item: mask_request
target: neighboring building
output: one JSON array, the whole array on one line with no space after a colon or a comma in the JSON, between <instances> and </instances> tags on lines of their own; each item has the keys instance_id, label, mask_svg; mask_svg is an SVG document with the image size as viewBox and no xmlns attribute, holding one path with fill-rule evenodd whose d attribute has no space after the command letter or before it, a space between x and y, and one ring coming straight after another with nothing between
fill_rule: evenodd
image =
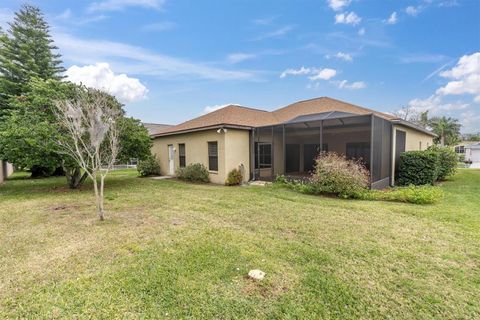
<instances>
[{"instance_id":1,"label":"neighboring building","mask_svg":"<svg viewBox=\"0 0 480 320\"><path fill-rule=\"evenodd\" d=\"M476 143L476 141L462 141L460 142L454 146L454 151L459 155L464 155L465 153L465 147L468 145Z\"/></svg>"},{"instance_id":2,"label":"neighboring building","mask_svg":"<svg viewBox=\"0 0 480 320\"><path fill-rule=\"evenodd\" d=\"M313 170L315 156L322 151L331 151L344 154L349 158L361 158L371 171L372 188L382 188L394 183L395 170L400 154L405 151L414 150L423 150L432 145L435 134L416 125L387 114L326 97L298 102L271 112L234 105L229 106L169 128L152 135L154 142L152 151L159 159L163 174L174 175L177 168L192 163L202 163L209 169L211 182L223 184L230 170L239 167L243 169L245 180L272 179L278 174L293 175L304 175Z\"/></svg>"},{"instance_id":3,"label":"neighboring building","mask_svg":"<svg viewBox=\"0 0 480 320\"><path fill-rule=\"evenodd\" d=\"M0 161L0 184L4 182L5 179L13 173L13 165L5 161L1 160Z\"/></svg>"},{"instance_id":4,"label":"neighboring building","mask_svg":"<svg viewBox=\"0 0 480 320\"><path fill-rule=\"evenodd\" d=\"M465 146L465 161L471 162L473 162L471 163L476 165L473 167L478 167L477 164L480 164L480 142L476 142Z\"/></svg>"}]
</instances>

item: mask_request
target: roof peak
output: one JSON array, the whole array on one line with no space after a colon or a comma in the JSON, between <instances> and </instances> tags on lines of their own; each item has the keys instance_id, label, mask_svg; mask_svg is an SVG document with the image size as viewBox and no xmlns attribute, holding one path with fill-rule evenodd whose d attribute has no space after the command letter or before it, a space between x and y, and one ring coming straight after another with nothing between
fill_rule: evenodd
<instances>
[{"instance_id":1,"label":"roof peak","mask_svg":"<svg viewBox=\"0 0 480 320\"><path fill-rule=\"evenodd\" d=\"M258 111L265 112L269 112L269 111L257 108L250 107L234 104L229 104L222 108L218 109L214 111L211 112L213 112L228 108L233 107L241 108L244 109L248 109Z\"/></svg>"}]
</instances>

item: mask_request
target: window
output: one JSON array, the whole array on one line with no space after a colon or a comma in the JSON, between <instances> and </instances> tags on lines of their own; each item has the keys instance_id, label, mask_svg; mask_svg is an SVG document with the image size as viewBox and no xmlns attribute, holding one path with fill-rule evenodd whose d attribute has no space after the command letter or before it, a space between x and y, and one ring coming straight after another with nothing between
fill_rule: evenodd
<instances>
[{"instance_id":1,"label":"window","mask_svg":"<svg viewBox=\"0 0 480 320\"><path fill-rule=\"evenodd\" d=\"M463 146L456 146L455 148L455 152L458 153L462 154L465 153L465 147Z\"/></svg>"},{"instance_id":2,"label":"window","mask_svg":"<svg viewBox=\"0 0 480 320\"><path fill-rule=\"evenodd\" d=\"M419 150L422 150L422 141L419 141Z\"/></svg>"},{"instance_id":3,"label":"window","mask_svg":"<svg viewBox=\"0 0 480 320\"><path fill-rule=\"evenodd\" d=\"M215 142L208 142L208 156L209 160L208 164L210 172L211 171L218 171L218 145L217 141L213 141Z\"/></svg>"},{"instance_id":4,"label":"window","mask_svg":"<svg viewBox=\"0 0 480 320\"><path fill-rule=\"evenodd\" d=\"M186 157L185 148L185 144L179 144L179 167L185 167L186 165Z\"/></svg>"},{"instance_id":5,"label":"window","mask_svg":"<svg viewBox=\"0 0 480 320\"><path fill-rule=\"evenodd\" d=\"M271 150L271 144L269 143L264 143L260 142L260 143L256 142L258 143L255 143L255 167L256 169L263 168L271 168L272 163Z\"/></svg>"}]
</instances>

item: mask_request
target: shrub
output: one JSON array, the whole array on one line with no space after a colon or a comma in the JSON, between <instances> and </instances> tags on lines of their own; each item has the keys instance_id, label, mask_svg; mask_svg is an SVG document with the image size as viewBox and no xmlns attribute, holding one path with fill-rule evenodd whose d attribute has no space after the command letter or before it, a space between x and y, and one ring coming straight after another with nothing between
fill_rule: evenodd
<instances>
[{"instance_id":1,"label":"shrub","mask_svg":"<svg viewBox=\"0 0 480 320\"><path fill-rule=\"evenodd\" d=\"M439 155L436 151L426 150L424 151L409 151L401 154L400 159L398 177L397 181L399 185L421 185L432 184L437 180L439 164Z\"/></svg>"},{"instance_id":2,"label":"shrub","mask_svg":"<svg viewBox=\"0 0 480 320\"><path fill-rule=\"evenodd\" d=\"M438 146L431 146L427 149L437 153L439 158L438 163L438 171L437 180L445 180L449 176L455 174L458 160L458 156L450 147Z\"/></svg>"},{"instance_id":3,"label":"shrub","mask_svg":"<svg viewBox=\"0 0 480 320\"><path fill-rule=\"evenodd\" d=\"M161 173L160 166L154 155L150 155L144 160L139 161L137 165L137 170L139 173L139 175L143 177L155 175L160 175Z\"/></svg>"},{"instance_id":4,"label":"shrub","mask_svg":"<svg viewBox=\"0 0 480 320\"><path fill-rule=\"evenodd\" d=\"M313 185L308 187L309 190L314 193L325 193L338 195L344 197L351 197L357 193L367 189L369 185L369 172L360 161L349 160L344 156L333 153L321 153L316 160L316 164L311 183Z\"/></svg>"},{"instance_id":5,"label":"shrub","mask_svg":"<svg viewBox=\"0 0 480 320\"><path fill-rule=\"evenodd\" d=\"M209 181L209 174L207 169L203 164L199 163L193 163L195 164L190 164L183 168L179 168L176 173L177 178L183 180L193 182L203 182L208 183Z\"/></svg>"},{"instance_id":6,"label":"shrub","mask_svg":"<svg viewBox=\"0 0 480 320\"><path fill-rule=\"evenodd\" d=\"M438 187L426 185L420 186L409 185L411 186L382 190L367 190L356 195L356 199L369 200L376 200L389 201L404 202L416 204L431 204L436 202L443 198L443 191Z\"/></svg>"},{"instance_id":7,"label":"shrub","mask_svg":"<svg viewBox=\"0 0 480 320\"><path fill-rule=\"evenodd\" d=\"M238 185L242 184L243 180L243 176L241 170L237 169L232 169L228 174L227 179L225 183L227 186L231 186Z\"/></svg>"}]
</instances>

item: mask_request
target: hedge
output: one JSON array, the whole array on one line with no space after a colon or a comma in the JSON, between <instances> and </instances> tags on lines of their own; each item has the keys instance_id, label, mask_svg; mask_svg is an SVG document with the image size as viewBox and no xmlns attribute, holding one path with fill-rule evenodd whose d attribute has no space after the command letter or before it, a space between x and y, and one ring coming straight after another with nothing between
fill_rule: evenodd
<instances>
[{"instance_id":1,"label":"hedge","mask_svg":"<svg viewBox=\"0 0 480 320\"><path fill-rule=\"evenodd\" d=\"M397 181L399 185L424 185L428 184L432 185L437 180L439 171L439 153L431 150L427 150L423 151L409 151L401 154L400 159L398 177Z\"/></svg>"},{"instance_id":2,"label":"hedge","mask_svg":"<svg viewBox=\"0 0 480 320\"><path fill-rule=\"evenodd\" d=\"M193 182L201 182L208 183L209 181L209 173L207 169L203 164L199 163L192 163L194 164L190 164L185 167L179 168L176 173L177 179Z\"/></svg>"},{"instance_id":3,"label":"hedge","mask_svg":"<svg viewBox=\"0 0 480 320\"><path fill-rule=\"evenodd\" d=\"M437 180L445 180L449 176L453 175L456 171L457 162L459 160L457 155L452 148L443 146L431 146L427 149L438 153L439 159L439 163Z\"/></svg>"}]
</instances>

